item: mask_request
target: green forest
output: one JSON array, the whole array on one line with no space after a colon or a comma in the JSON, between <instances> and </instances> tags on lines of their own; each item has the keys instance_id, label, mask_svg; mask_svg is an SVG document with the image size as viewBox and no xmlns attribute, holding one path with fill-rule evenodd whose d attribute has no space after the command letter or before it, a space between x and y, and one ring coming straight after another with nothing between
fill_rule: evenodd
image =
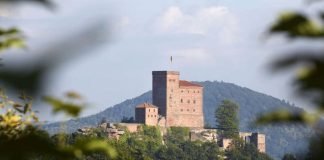
<instances>
[{"instance_id":1,"label":"green forest","mask_svg":"<svg viewBox=\"0 0 324 160\"><path fill-rule=\"evenodd\" d=\"M101 139L111 146L117 154L113 159L128 160L158 160L156 159L165 160L176 160L180 159L189 160L194 160L198 159L203 160L239 159L264 160L270 160L271 158L265 154L259 152L253 144L245 144L237 138L231 149L224 151L219 147L217 143L213 142L190 141L189 136L189 128L176 127L172 127L167 130L167 134L163 136L161 134L161 129L158 127L142 125L139 132L133 133L127 132L117 139L113 138L107 138L105 131L99 128L94 128L88 131L87 130L87 135L75 133L70 134L56 135L52 136L53 142L57 142L60 136L64 137L65 143L72 144L77 140L90 137L96 137ZM99 152L85 155L84 159L101 159L99 160L112 159Z\"/></svg>"}]
</instances>

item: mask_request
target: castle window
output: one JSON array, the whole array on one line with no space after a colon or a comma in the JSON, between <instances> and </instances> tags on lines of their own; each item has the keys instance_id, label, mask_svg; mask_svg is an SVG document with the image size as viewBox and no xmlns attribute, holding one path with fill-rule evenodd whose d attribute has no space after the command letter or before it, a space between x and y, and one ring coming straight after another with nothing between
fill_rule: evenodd
<instances>
[{"instance_id":1,"label":"castle window","mask_svg":"<svg viewBox=\"0 0 324 160\"><path fill-rule=\"evenodd\" d=\"M193 100L194 105L196 102L196 100Z\"/></svg>"},{"instance_id":2,"label":"castle window","mask_svg":"<svg viewBox=\"0 0 324 160\"><path fill-rule=\"evenodd\" d=\"M189 94L189 89L188 92Z\"/></svg>"},{"instance_id":3,"label":"castle window","mask_svg":"<svg viewBox=\"0 0 324 160\"><path fill-rule=\"evenodd\" d=\"M187 103L190 103L190 100L188 100Z\"/></svg>"},{"instance_id":4,"label":"castle window","mask_svg":"<svg viewBox=\"0 0 324 160\"><path fill-rule=\"evenodd\" d=\"M192 92L195 93L195 91Z\"/></svg>"},{"instance_id":5,"label":"castle window","mask_svg":"<svg viewBox=\"0 0 324 160\"><path fill-rule=\"evenodd\" d=\"M184 109L179 110L182 112L183 110Z\"/></svg>"},{"instance_id":6,"label":"castle window","mask_svg":"<svg viewBox=\"0 0 324 160\"><path fill-rule=\"evenodd\" d=\"M183 103L183 99L181 99L181 103Z\"/></svg>"},{"instance_id":7,"label":"castle window","mask_svg":"<svg viewBox=\"0 0 324 160\"><path fill-rule=\"evenodd\" d=\"M186 110L189 111L189 109Z\"/></svg>"},{"instance_id":8,"label":"castle window","mask_svg":"<svg viewBox=\"0 0 324 160\"><path fill-rule=\"evenodd\" d=\"M150 108L149 111L150 113Z\"/></svg>"},{"instance_id":9,"label":"castle window","mask_svg":"<svg viewBox=\"0 0 324 160\"><path fill-rule=\"evenodd\" d=\"M156 115L153 116L156 117Z\"/></svg>"},{"instance_id":10,"label":"castle window","mask_svg":"<svg viewBox=\"0 0 324 160\"><path fill-rule=\"evenodd\" d=\"M183 93L183 90L181 90L181 93Z\"/></svg>"},{"instance_id":11,"label":"castle window","mask_svg":"<svg viewBox=\"0 0 324 160\"><path fill-rule=\"evenodd\" d=\"M196 92L199 93L199 91Z\"/></svg>"},{"instance_id":12,"label":"castle window","mask_svg":"<svg viewBox=\"0 0 324 160\"><path fill-rule=\"evenodd\" d=\"M148 117L150 117L149 114Z\"/></svg>"},{"instance_id":13,"label":"castle window","mask_svg":"<svg viewBox=\"0 0 324 160\"><path fill-rule=\"evenodd\" d=\"M195 112L195 109L193 109L193 112Z\"/></svg>"}]
</instances>

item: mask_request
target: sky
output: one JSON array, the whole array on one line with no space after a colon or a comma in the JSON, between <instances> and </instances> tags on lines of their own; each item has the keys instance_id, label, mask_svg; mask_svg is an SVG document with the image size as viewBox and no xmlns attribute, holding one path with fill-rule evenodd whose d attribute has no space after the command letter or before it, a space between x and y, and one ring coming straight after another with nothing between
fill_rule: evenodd
<instances>
[{"instance_id":1,"label":"sky","mask_svg":"<svg viewBox=\"0 0 324 160\"><path fill-rule=\"evenodd\" d=\"M62 42L70 40L78 42L84 41L92 43L80 43L80 49L75 51L83 53L59 64L53 71L47 79L47 88L43 94L59 96L68 91L76 91L85 97L90 106L83 111L82 116L93 114L126 100L137 96L151 89L151 70L179 70L181 79L193 81L223 81L232 83L282 99L288 100L302 107L307 107L308 103L294 96L291 86L291 72L285 72L278 74L273 74L269 69L270 62L281 57L283 52L293 46L304 46L309 44L302 42L291 42L281 37L267 37L267 30L281 12L286 11L305 10L311 13L315 12L313 6L307 5L301 1L289 0L252 0L248 1L226 0L165 0L161 1L151 0L68 0L55 0L56 7L53 11L40 6L23 4L18 6L0 5L0 24L5 27L16 26L23 30L28 44L28 50L17 50L3 54L3 59L16 65L37 62L46 48L53 47L58 51L66 49ZM101 26L95 30L96 37L87 36L77 37L80 33L88 32L94 26ZM52 121L59 120L59 116L49 116L49 112L40 116L44 120ZM91 49L88 44L95 44ZM174 57L171 65L170 56Z\"/></svg>"}]
</instances>

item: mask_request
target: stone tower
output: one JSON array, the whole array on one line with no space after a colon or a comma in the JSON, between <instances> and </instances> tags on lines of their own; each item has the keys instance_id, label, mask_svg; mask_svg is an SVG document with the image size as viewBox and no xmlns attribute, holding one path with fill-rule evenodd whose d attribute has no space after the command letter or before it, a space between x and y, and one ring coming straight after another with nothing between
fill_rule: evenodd
<instances>
[{"instance_id":1,"label":"stone tower","mask_svg":"<svg viewBox=\"0 0 324 160\"><path fill-rule=\"evenodd\" d=\"M178 126L194 128L204 128L203 109L203 87L197 84L185 81L179 80L179 72L175 71L152 71L153 79L153 91L152 95L153 99L153 105L159 107L159 114L166 118L166 127L174 126Z\"/></svg>"},{"instance_id":2,"label":"stone tower","mask_svg":"<svg viewBox=\"0 0 324 160\"><path fill-rule=\"evenodd\" d=\"M135 109L135 119L137 123L142 123L148 125L154 126L158 125L158 120L159 116L158 115L158 108L155 106L151 104L147 103L145 103L138 105Z\"/></svg>"}]
</instances>

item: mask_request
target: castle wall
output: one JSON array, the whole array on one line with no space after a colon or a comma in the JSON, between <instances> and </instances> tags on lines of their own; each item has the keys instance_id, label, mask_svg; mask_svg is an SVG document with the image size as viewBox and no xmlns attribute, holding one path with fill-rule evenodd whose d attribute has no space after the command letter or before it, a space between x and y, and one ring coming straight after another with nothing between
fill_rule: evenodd
<instances>
[{"instance_id":1,"label":"castle wall","mask_svg":"<svg viewBox=\"0 0 324 160\"><path fill-rule=\"evenodd\" d=\"M145 116L146 116L145 120L145 124L147 125L156 126L158 123L158 108L145 108Z\"/></svg>"},{"instance_id":2,"label":"castle wall","mask_svg":"<svg viewBox=\"0 0 324 160\"><path fill-rule=\"evenodd\" d=\"M173 112L176 113L174 117L176 118L179 117L184 117L176 124L183 126L189 126L195 128L203 128L204 126L203 111L203 98L203 89L202 87L198 87L192 86L194 87L180 87L179 90L179 105L177 109L177 110Z\"/></svg>"},{"instance_id":3,"label":"castle wall","mask_svg":"<svg viewBox=\"0 0 324 160\"><path fill-rule=\"evenodd\" d=\"M118 123L118 125L126 127L129 132L133 133L138 131L140 126L143 124L140 123Z\"/></svg>"}]
</instances>

